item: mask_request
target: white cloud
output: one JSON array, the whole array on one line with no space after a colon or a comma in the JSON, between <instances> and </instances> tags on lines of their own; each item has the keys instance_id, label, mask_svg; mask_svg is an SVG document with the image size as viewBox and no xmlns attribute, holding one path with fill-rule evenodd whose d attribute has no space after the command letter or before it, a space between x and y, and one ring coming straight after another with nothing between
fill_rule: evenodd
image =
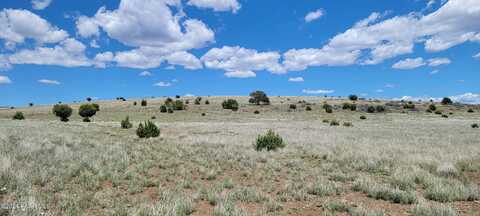
<instances>
[{"instance_id":1,"label":"white cloud","mask_svg":"<svg viewBox=\"0 0 480 216\"><path fill-rule=\"evenodd\" d=\"M140 73L139 72L139 76L145 76L143 77L148 76L152 76L154 75L150 72L148 71L144 71Z\"/></svg>"},{"instance_id":2,"label":"white cloud","mask_svg":"<svg viewBox=\"0 0 480 216\"><path fill-rule=\"evenodd\" d=\"M423 59L424 58L418 57L420 58L411 59L413 58L408 58L404 60L399 61L392 66L392 68L397 69L405 70L414 69L422 66L426 64Z\"/></svg>"},{"instance_id":3,"label":"white cloud","mask_svg":"<svg viewBox=\"0 0 480 216\"><path fill-rule=\"evenodd\" d=\"M252 71L233 71L229 72L226 72L224 75L229 78L249 78L256 77L256 73Z\"/></svg>"},{"instance_id":4,"label":"white cloud","mask_svg":"<svg viewBox=\"0 0 480 216\"><path fill-rule=\"evenodd\" d=\"M0 76L0 84L9 84L13 82L8 78L10 77L4 76Z\"/></svg>"},{"instance_id":5,"label":"white cloud","mask_svg":"<svg viewBox=\"0 0 480 216\"><path fill-rule=\"evenodd\" d=\"M396 85L391 83L387 83L387 85L386 83L384 87L387 88L395 88L398 86Z\"/></svg>"},{"instance_id":6,"label":"white cloud","mask_svg":"<svg viewBox=\"0 0 480 216\"><path fill-rule=\"evenodd\" d=\"M308 23L311 22L320 18L324 15L324 13L323 9L318 9L318 10L310 12L306 15L304 19L306 20L304 21Z\"/></svg>"},{"instance_id":7,"label":"white cloud","mask_svg":"<svg viewBox=\"0 0 480 216\"><path fill-rule=\"evenodd\" d=\"M439 73L439 70L434 70L429 73L431 75L433 75Z\"/></svg>"},{"instance_id":8,"label":"white cloud","mask_svg":"<svg viewBox=\"0 0 480 216\"><path fill-rule=\"evenodd\" d=\"M99 68L105 68L107 64L113 61L114 55L112 52L105 52L103 53L99 53L95 56L94 61L95 66Z\"/></svg>"},{"instance_id":9,"label":"white cloud","mask_svg":"<svg viewBox=\"0 0 480 216\"><path fill-rule=\"evenodd\" d=\"M253 71L261 71L265 70L274 73L284 73L285 71L279 62L281 55L277 52L259 52L256 50L251 49L247 49L237 46L233 47L225 46L221 48L212 48L204 55L201 58L207 68L224 70L228 72L236 72L240 71L244 72L243 74L248 71L250 75L254 74ZM228 73L231 74L236 74L234 73Z\"/></svg>"},{"instance_id":10,"label":"white cloud","mask_svg":"<svg viewBox=\"0 0 480 216\"><path fill-rule=\"evenodd\" d=\"M68 37L68 33L53 26L45 20L33 13L27 10L7 9L3 9L0 13L0 39L4 39L11 44L18 43L24 43L25 39L30 38L41 44L44 43L56 43L64 40Z\"/></svg>"},{"instance_id":11,"label":"white cloud","mask_svg":"<svg viewBox=\"0 0 480 216\"><path fill-rule=\"evenodd\" d=\"M85 51L86 47L80 42L74 39L70 38L61 42L60 44L53 47L37 47L31 50L27 49L21 50L7 57L11 64L25 64L48 65L53 65L69 67L90 66L92 65L91 61L85 56Z\"/></svg>"},{"instance_id":12,"label":"white cloud","mask_svg":"<svg viewBox=\"0 0 480 216\"><path fill-rule=\"evenodd\" d=\"M468 104L480 104L480 94L470 93L465 93L465 94L453 96L450 97L453 101Z\"/></svg>"},{"instance_id":13,"label":"white cloud","mask_svg":"<svg viewBox=\"0 0 480 216\"><path fill-rule=\"evenodd\" d=\"M154 86L163 87L169 87L173 85L169 82L165 82L161 81L155 84L154 85Z\"/></svg>"},{"instance_id":14,"label":"white cloud","mask_svg":"<svg viewBox=\"0 0 480 216\"><path fill-rule=\"evenodd\" d=\"M443 65L447 65L451 63L451 60L447 58L431 58L433 59L429 59L428 62L429 66L435 67L438 66Z\"/></svg>"},{"instance_id":15,"label":"white cloud","mask_svg":"<svg viewBox=\"0 0 480 216\"><path fill-rule=\"evenodd\" d=\"M174 65L180 65L188 69L194 70L203 68L203 66L200 60L195 56L185 51L179 51L166 56L165 57L169 64Z\"/></svg>"},{"instance_id":16,"label":"white cloud","mask_svg":"<svg viewBox=\"0 0 480 216\"><path fill-rule=\"evenodd\" d=\"M40 83L50 85L58 85L62 84L60 82L56 80L42 79L37 81Z\"/></svg>"},{"instance_id":17,"label":"white cloud","mask_svg":"<svg viewBox=\"0 0 480 216\"><path fill-rule=\"evenodd\" d=\"M195 6L199 8L210 8L214 10L215 11L231 11L235 14L241 8L241 4L236 0L189 0L187 4L193 6Z\"/></svg>"},{"instance_id":18,"label":"white cloud","mask_svg":"<svg viewBox=\"0 0 480 216\"><path fill-rule=\"evenodd\" d=\"M285 69L291 71L299 71L307 69L310 66L342 66L351 65L355 63L360 53L359 51L345 51L332 49L328 47L325 47L321 49L292 49L283 54L284 61L283 62Z\"/></svg>"},{"instance_id":19,"label":"white cloud","mask_svg":"<svg viewBox=\"0 0 480 216\"><path fill-rule=\"evenodd\" d=\"M480 53L477 53L477 54L473 56L473 58L478 59L480 60Z\"/></svg>"},{"instance_id":20,"label":"white cloud","mask_svg":"<svg viewBox=\"0 0 480 216\"><path fill-rule=\"evenodd\" d=\"M319 89L315 90L309 89L304 89L303 88L302 93L307 94L330 94L336 92L333 90L327 90Z\"/></svg>"},{"instance_id":21,"label":"white cloud","mask_svg":"<svg viewBox=\"0 0 480 216\"><path fill-rule=\"evenodd\" d=\"M7 57L3 55L0 55L0 71L3 70L7 70L11 69L11 65Z\"/></svg>"},{"instance_id":22,"label":"white cloud","mask_svg":"<svg viewBox=\"0 0 480 216\"><path fill-rule=\"evenodd\" d=\"M33 9L38 10L42 10L49 6L51 4L52 0L33 0L31 1Z\"/></svg>"},{"instance_id":23,"label":"white cloud","mask_svg":"<svg viewBox=\"0 0 480 216\"><path fill-rule=\"evenodd\" d=\"M304 82L304 78L302 77L292 77L287 80L290 82Z\"/></svg>"},{"instance_id":24,"label":"white cloud","mask_svg":"<svg viewBox=\"0 0 480 216\"><path fill-rule=\"evenodd\" d=\"M76 24L76 26L78 34L83 37L89 37L94 36L98 37L100 34L100 32L99 25L97 24L95 19L92 19L85 16L81 16L77 19Z\"/></svg>"}]
</instances>

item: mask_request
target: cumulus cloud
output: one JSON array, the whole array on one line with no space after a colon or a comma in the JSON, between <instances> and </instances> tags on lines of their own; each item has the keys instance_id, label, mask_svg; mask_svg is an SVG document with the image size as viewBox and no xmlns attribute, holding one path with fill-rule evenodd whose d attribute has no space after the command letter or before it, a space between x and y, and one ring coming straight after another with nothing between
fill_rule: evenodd
<instances>
[{"instance_id":1,"label":"cumulus cloud","mask_svg":"<svg viewBox=\"0 0 480 216\"><path fill-rule=\"evenodd\" d=\"M33 9L38 10L42 10L46 8L51 4L52 0L33 0L31 1Z\"/></svg>"},{"instance_id":2,"label":"cumulus cloud","mask_svg":"<svg viewBox=\"0 0 480 216\"><path fill-rule=\"evenodd\" d=\"M467 93L463 94L449 97L453 100L453 101L461 103L470 104L480 104L480 94L470 93Z\"/></svg>"},{"instance_id":3,"label":"cumulus cloud","mask_svg":"<svg viewBox=\"0 0 480 216\"><path fill-rule=\"evenodd\" d=\"M13 82L8 78L10 77L4 76L0 76L0 84L9 84Z\"/></svg>"},{"instance_id":4,"label":"cumulus cloud","mask_svg":"<svg viewBox=\"0 0 480 216\"><path fill-rule=\"evenodd\" d=\"M320 18L324 15L324 13L323 9L319 9L308 13L305 17L306 18L304 18L307 23L311 22Z\"/></svg>"},{"instance_id":5,"label":"cumulus cloud","mask_svg":"<svg viewBox=\"0 0 480 216\"><path fill-rule=\"evenodd\" d=\"M434 67L442 65L447 65L451 63L451 60L447 58L433 58L428 60L428 65Z\"/></svg>"},{"instance_id":6,"label":"cumulus cloud","mask_svg":"<svg viewBox=\"0 0 480 216\"><path fill-rule=\"evenodd\" d=\"M152 76L154 75L150 72L148 71L144 71L140 73L139 72L139 76L144 76L144 77L148 76Z\"/></svg>"},{"instance_id":7,"label":"cumulus cloud","mask_svg":"<svg viewBox=\"0 0 480 216\"><path fill-rule=\"evenodd\" d=\"M196 70L194 69L199 69L203 68L203 66L200 60L195 56L185 51L179 51L166 56L165 55L165 59L169 64L174 65L180 65L187 69Z\"/></svg>"},{"instance_id":8,"label":"cumulus cloud","mask_svg":"<svg viewBox=\"0 0 480 216\"><path fill-rule=\"evenodd\" d=\"M33 49L24 49L17 52L13 54L8 57L10 64L25 64L48 65L53 65L69 67L90 66L92 65L91 61L85 55L85 51L86 47L80 42L74 39L70 38L61 42L53 47L37 47Z\"/></svg>"},{"instance_id":9,"label":"cumulus cloud","mask_svg":"<svg viewBox=\"0 0 480 216\"><path fill-rule=\"evenodd\" d=\"M402 60L396 63L391 68L404 70L414 69L422 66L426 64L423 59L424 58L418 57L420 58L411 59L413 58L408 58L404 60Z\"/></svg>"},{"instance_id":10,"label":"cumulus cloud","mask_svg":"<svg viewBox=\"0 0 480 216\"><path fill-rule=\"evenodd\" d=\"M12 44L19 43L24 43L26 38L32 39L41 44L46 43L56 43L65 40L69 36L67 32L58 28L53 26L45 20L37 15L27 10L9 9L3 9L0 13L0 29L2 29L0 32L0 39L3 39Z\"/></svg>"},{"instance_id":11,"label":"cumulus cloud","mask_svg":"<svg viewBox=\"0 0 480 216\"><path fill-rule=\"evenodd\" d=\"M241 8L241 4L236 0L189 0L187 4L193 6L200 8L207 8L212 9L215 11L231 11L235 14Z\"/></svg>"},{"instance_id":12,"label":"cumulus cloud","mask_svg":"<svg viewBox=\"0 0 480 216\"><path fill-rule=\"evenodd\" d=\"M304 78L302 77L292 77L287 80L290 82L304 82Z\"/></svg>"},{"instance_id":13,"label":"cumulus cloud","mask_svg":"<svg viewBox=\"0 0 480 216\"><path fill-rule=\"evenodd\" d=\"M231 72L226 72L224 75L229 78L249 78L256 77L256 73L252 71L229 71Z\"/></svg>"},{"instance_id":14,"label":"cumulus cloud","mask_svg":"<svg viewBox=\"0 0 480 216\"><path fill-rule=\"evenodd\" d=\"M56 80L42 79L41 79L37 81L40 82L38 83L49 85L59 85L62 84L58 81Z\"/></svg>"},{"instance_id":15,"label":"cumulus cloud","mask_svg":"<svg viewBox=\"0 0 480 216\"><path fill-rule=\"evenodd\" d=\"M333 90L328 90L318 89L314 90L310 89L304 89L303 88L302 93L307 94L330 94L336 92Z\"/></svg>"},{"instance_id":16,"label":"cumulus cloud","mask_svg":"<svg viewBox=\"0 0 480 216\"><path fill-rule=\"evenodd\" d=\"M256 50L243 48L238 46L233 47L227 46L220 48L212 48L204 55L201 58L207 68L223 70L227 71L230 74L236 74L239 72L243 72L240 74L249 74L251 78L255 71L268 71L272 73L284 73L285 71L279 61L281 55L277 52L259 52Z\"/></svg>"},{"instance_id":17,"label":"cumulus cloud","mask_svg":"<svg viewBox=\"0 0 480 216\"><path fill-rule=\"evenodd\" d=\"M382 15L378 13L373 13L367 18L358 22L351 28L335 36L325 45L321 48L315 49L305 49L288 51L284 56L284 63L287 67L296 70L303 70L310 66L327 66L361 64L378 64L387 59L393 58L401 55L413 53L413 49L416 43L423 43L425 50L429 52L436 52L448 49L452 47L468 41L480 41L480 5L477 0L450 0L444 4L437 10L429 14L425 15L414 13L382 20ZM335 64L331 64L332 59L337 59Z\"/></svg>"},{"instance_id":18,"label":"cumulus cloud","mask_svg":"<svg viewBox=\"0 0 480 216\"><path fill-rule=\"evenodd\" d=\"M155 84L154 85L154 86L163 87L168 87L172 86L172 83L168 82L165 82L161 81Z\"/></svg>"},{"instance_id":19,"label":"cumulus cloud","mask_svg":"<svg viewBox=\"0 0 480 216\"><path fill-rule=\"evenodd\" d=\"M99 26L97 23L95 19L92 19L85 16L81 16L77 19L76 24L77 32L80 36L85 37L97 36L98 37L100 35L100 31Z\"/></svg>"}]
</instances>

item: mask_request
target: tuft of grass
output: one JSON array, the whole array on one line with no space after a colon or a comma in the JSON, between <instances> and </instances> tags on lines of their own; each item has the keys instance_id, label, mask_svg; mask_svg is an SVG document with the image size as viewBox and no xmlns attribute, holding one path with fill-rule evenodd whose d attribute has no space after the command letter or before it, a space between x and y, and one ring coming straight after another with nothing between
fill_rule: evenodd
<instances>
[{"instance_id":1,"label":"tuft of grass","mask_svg":"<svg viewBox=\"0 0 480 216\"><path fill-rule=\"evenodd\" d=\"M419 203L414 207L411 215L414 216L456 216L457 214L455 210L449 206L434 204L436 205L431 205L424 203Z\"/></svg>"},{"instance_id":2,"label":"tuft of grass","mask_svg":"<svg viewBox=\"0 0 480 216\"><path fill-rule=\"evenodd\" d=\"M339 187L334 183L329 181L326 181L322 179L317 179L313 184L308 187L308 194L314 195L322 197L324 196L337 195L341 193L341 191Z\"/></svg>"}]
</instances>

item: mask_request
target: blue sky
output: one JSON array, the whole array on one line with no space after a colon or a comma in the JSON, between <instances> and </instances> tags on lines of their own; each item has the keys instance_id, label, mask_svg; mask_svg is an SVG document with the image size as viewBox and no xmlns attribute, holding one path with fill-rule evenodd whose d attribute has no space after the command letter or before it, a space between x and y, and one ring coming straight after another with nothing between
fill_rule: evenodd
<instances>
[{"instance_id":1,"label":"blue sky","mask_svg":"<svg viewBox=\"0 0 480 216\"><path fill-rule=\"evenodd\" d=\"M476 0L416 0L386 1L364 0L360 1L264 0L118 0L97 1L20 0L0 2L0 106L21 106L30 103L43 104L81 100L87 97L106 99L118 97L135 98L170 95L245 95L258 88L272 95L317 95L344 96L354 93L368 98L391 98L422 99L449 96L461 102L480 103L480 72L480 3Z\"/></svg>"}]
</instances>

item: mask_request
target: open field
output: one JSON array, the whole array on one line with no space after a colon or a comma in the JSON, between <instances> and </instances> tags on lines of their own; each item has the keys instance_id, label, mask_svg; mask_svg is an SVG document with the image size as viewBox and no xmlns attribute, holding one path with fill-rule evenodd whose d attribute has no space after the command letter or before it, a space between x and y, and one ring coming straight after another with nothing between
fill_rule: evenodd
<instances>
[{"instance_id":1,"label":"open field","mask_svg":"<svg viewBox=\"0 0 480 216\"><path fill-rule=\"evenodd\" d=\"M350 215L354 216L387 215L413 215L422 216L445 215L480 215L480 129L471 128L471 124L480 122L480 110L477 106L474 113L467 113L466 107L437 105L449 118L425 112L428 103L416 104L418 111L389 110L384 113L336 110L329 114L321 108L326 99L332 106L345 101L314 97L271 97L272 106L248 105L248 97L236 97L241 106L237 112L222 109L221 104L225 97L205 97L211 104L194 105L190 96L188 109L170 114L160 112L159 108L165 98L149 99L147 107L134 106L132 101L100 101L101 110L90 123L83 123L77 113L78 104L71 104L74 111L70 122L61 122L51 112L51 106L36 106L11 110L0 110L0 215L154 215ZM256 152L253 147L256 137L271 128L281 135L288 145L283 149L270 152ZM158 138L138 139L134 131L139 122L150 119L156 117L152 121L160 128L161 134ZM131 129L120 129L120 122L127 114L135 127ZM341 123L351 122L353 127L331 126L322 120L335 120ZM19 121L10 120L16 110L25 113L26 120ZM386 104L386 101L358 101L357 104ZM311 104L312 111L305 111L303 100ZM295 111L288 109L291 103L298 105Z\"/></svg>"}]
</instances>

